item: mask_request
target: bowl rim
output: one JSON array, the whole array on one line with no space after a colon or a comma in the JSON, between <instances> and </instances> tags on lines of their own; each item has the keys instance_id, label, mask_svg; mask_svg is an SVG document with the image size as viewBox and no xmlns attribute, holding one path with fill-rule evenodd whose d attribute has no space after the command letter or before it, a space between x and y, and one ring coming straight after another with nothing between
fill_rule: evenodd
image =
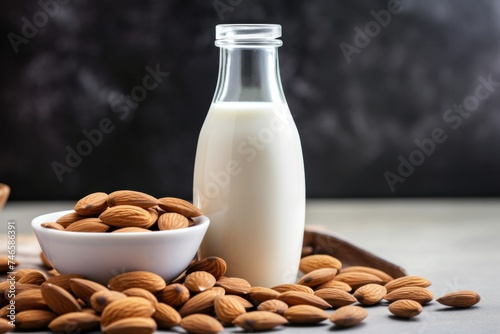
<instances>
[{"instance_id":1,"label":"bowl rim","mask_svg":"<svg viewBox=\"0 0 500 334\"><path fill-rule=\"evenodd\" d=\"M40 215L32 219L31 224L32 229L36 232L51 234L55 236L66 236L69 238L86 238L90 237L94 238L111 239L128 239L132 237L137 238L144 238L172 236L196 232L205 229L205 225L210 225L210 220L207 216L203 215L192 217L196 224L190 227L172 230L156 231L150 231L154 233L136 232L118 233L96 232L71 232L58 230L54 229L44 228L40 225L50 221L43 219L43 217L57 215L62 216L66 214L76 212L73 210L64 210L60 211L52 212ZM111 237L108 235L114 235Z\"/></svg>"}]
</instances>

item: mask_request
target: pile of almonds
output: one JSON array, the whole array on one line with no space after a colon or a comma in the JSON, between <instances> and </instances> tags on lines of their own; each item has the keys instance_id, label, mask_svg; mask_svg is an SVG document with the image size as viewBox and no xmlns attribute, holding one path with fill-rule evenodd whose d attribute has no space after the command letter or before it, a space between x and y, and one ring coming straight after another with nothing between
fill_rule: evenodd
<instances>
[{"instance_id":1,"label":"pile of almonds","mask_svg":"<svg viewBox=\"0 0 500 334\"><path fill-rule=\"evenodd\" d=\"M55 222L47 222L42 224L43 227L52 229L76 232L146 232L158 230L168 230L191 227L194 223L192 219L203 214L192 204L179 198L167 197L157 199L150 195L141 192L128 190L121 190L107 194L103 192L96 192L88 195L78 201L74 208L74 212L62 216Z\"/></svg>"},{"instance_id":2,"label":"pile of almonds","mask_svg":"<svg viewBox=\"0 0 500 334\"><path fill-rule=\"evenodd\" d=\"M368 312L363 306L374 305L384 300L389 303L388 310L397 317L410 318L422 313L422 305L433 301L433 293L427 289L432 283L424 278L416 276L406 276L394 279L382 271L373 268L360 266L344 268L339 260L331 256L317 254L302 257L299 268L304 275L296 284L282 284L271 288L252 286L243 278L224 276L227 268L225 261L217 257L209 257L192 263L181 276L168 284L157 274L141 271L123 273L112 278L106 286L86 279L78 275L60 275L53 271L54 276L47 278L39 271L31 269L19 269L16 276L16 295L12 300L8 293L10 281L0 282L0 334L13 329L5 319L9 312L9 305L16 304L16 328L23 330L42 330L49 329L54 332L76 332L100 329L107 334L152 333L157 329L169 329L178 326L191 333L218 333L228 326L237 326L247 331L269 330L286 324L305 325L316 324L328 319L339 327L350 327L358 324L368 316ZM469 307L479 302L480 298L477 293L468 290L451 293L436 300L440 303L452 307ZM336 309L330 315L326 309Z\"/></svg>"}]
</instances>

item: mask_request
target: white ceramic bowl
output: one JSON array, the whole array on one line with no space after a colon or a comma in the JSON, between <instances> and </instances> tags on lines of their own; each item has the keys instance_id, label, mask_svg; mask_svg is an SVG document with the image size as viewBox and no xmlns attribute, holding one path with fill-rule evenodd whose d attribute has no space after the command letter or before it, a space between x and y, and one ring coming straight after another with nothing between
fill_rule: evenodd
<instances>
[{"instance_id":1,"label":"white ceramic bowl","mask_svg":"<svg viewBox=\"0 0 500 334\"><path fill-rule=\"evenodd\" d=\"M111 277L124 272L133 271L148 271L156 273L164 278L167 282L178 276L189 264L194 257L200 245L210 223L209 218L205 216L200 216L193 219L197 225L187 228L167 231L116 233L72 232L61 231L53 229L44 228L40 225L45 222L54 222L63 215L73 211L69 210L46 214L35 218L31 224L40 245L43 251L54 268L61 274L79 274L89 279L106 284Z\"/></svg>"}]
</instances>

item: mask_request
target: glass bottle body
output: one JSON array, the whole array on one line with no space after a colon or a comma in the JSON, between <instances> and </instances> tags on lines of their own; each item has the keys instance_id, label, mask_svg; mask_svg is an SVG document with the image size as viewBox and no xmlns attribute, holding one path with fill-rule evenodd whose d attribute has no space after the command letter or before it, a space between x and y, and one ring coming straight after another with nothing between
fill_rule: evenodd
<instances>
[{"instance_id":1,"label":"glass bottle body","mask_svg":"<svg viewBox=\"0 0 500 334\"><path fill-rule=\"evenodd\" d=\"M203 256L219 256L226 260L228 267L227 276L235 276L247 279L251 284L270 287L278 284L295 282L302 246L305 212L305 188L303 158L299 136L282 91L278 67L277 47L280 42L273 39L257 42L244 39L221 44L221 60L218 85L213 101L199 136L195 165L194 186L194 202L212 221L201 248Z\"/></svg>"}]
</instances>

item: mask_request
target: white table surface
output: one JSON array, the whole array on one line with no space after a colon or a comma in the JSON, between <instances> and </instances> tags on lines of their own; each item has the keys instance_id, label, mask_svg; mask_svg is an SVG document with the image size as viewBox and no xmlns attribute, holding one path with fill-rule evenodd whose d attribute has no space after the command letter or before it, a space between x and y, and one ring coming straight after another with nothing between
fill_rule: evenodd
<instances>
[{"instance_id":1,"label":"white table surface","mask_svg":"<svg viewBox=\"0 0 500 334\"><path fill-rule=\"evenodd\" d=\"M355 333L500 333L500 199L406 199L402 200L308 200L306 224L320 226L342 235L356 244L406 269L408 274L426 277L433 283L430 288L436 297L448 292L463 289L476 290L482 297L481 302L473 308L460 310L447 308L434 301L424 308L422 314L412 320L402 320L392 317L385 304L368 308L369 316L362 324L347 331ZM16 220L18 228L18 253L22 258L23 252L33 254L33 250L38 247L29 226L31 219L40 214L72 208L73 202L9 202L0 215L0 254L6 254L6 226L8 220ZM275 332L298 333L326 333L339 330L327 320L318 326L310 327L284 327ZM231 333L242 332L237 328L227 328L224 332ZM176 328L174 332L182 332L182 329Z\"/></svg>"}]
</instances>

